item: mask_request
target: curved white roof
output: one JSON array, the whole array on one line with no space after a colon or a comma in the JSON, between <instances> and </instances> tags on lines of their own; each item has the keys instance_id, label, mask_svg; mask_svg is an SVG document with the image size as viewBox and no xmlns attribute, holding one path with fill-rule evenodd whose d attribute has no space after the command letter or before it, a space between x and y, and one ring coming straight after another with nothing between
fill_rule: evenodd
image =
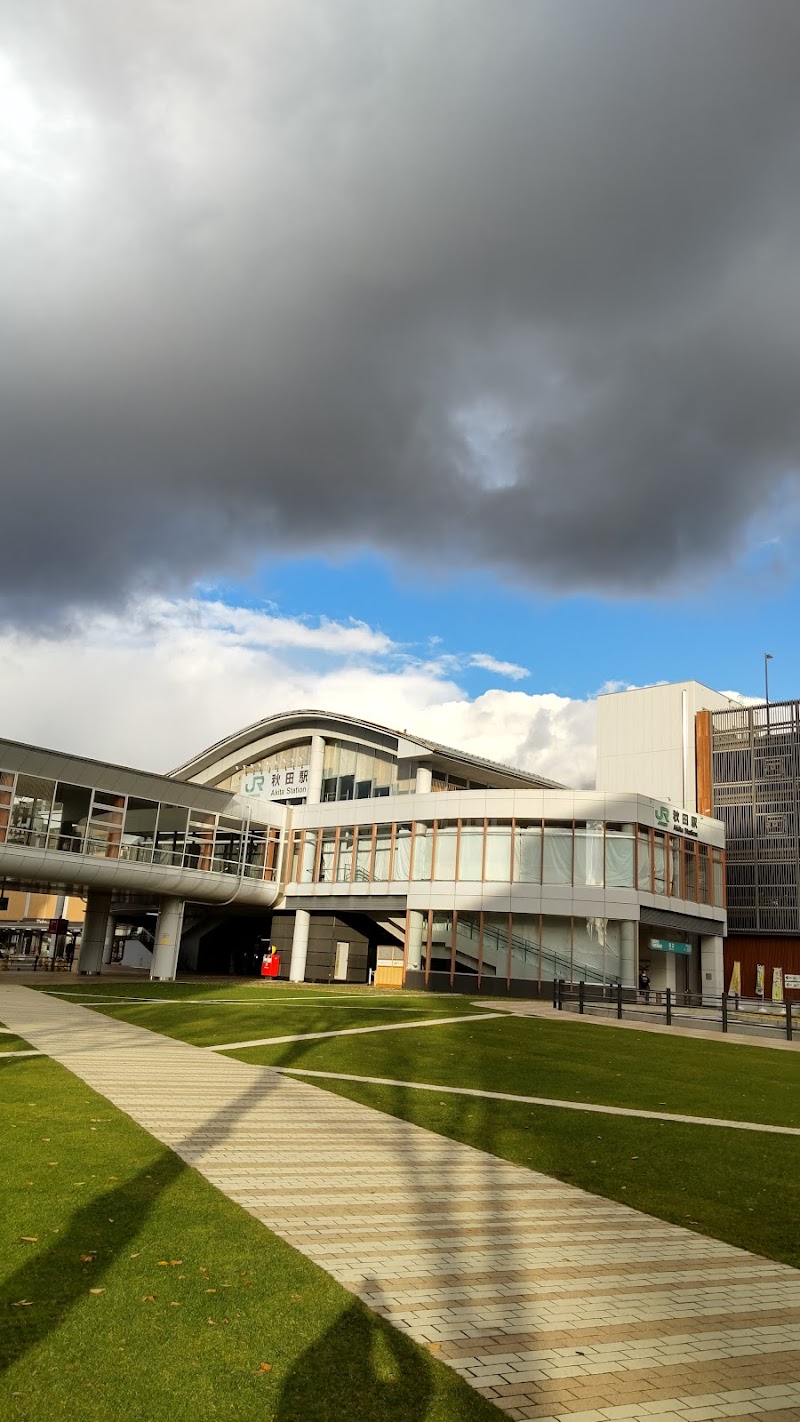
<instances>
[{"instance_id":1,"label":"curved white roof","mask_svg":"<svg viewBox=\"0 0 800 1422\"><path fill-rule=\"evenodd\" d=\"M559 789L566 788L562 784L531 772L489 760L426 738L343 714L316 709L299 709L270 716L243 728L207 748L171 772L176 778L195 779L209 775L230 773L235 764L244 765L258 756L279 748L281 741L288 743L316 732L332 737L341 736L370 743L388 750L399 758L434 759L446 762L459 772L468 775L470 769L481 774L491 784Z\"/></svg>"}]
</instances>

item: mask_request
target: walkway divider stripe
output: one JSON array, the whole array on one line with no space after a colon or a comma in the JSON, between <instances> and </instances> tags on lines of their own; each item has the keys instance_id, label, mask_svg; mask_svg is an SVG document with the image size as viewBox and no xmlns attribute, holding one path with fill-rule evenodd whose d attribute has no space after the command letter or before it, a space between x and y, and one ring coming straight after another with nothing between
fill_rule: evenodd
<instances>
[{"instance_id":1,"label":"walkway divider stripe","mask_svg":"<svg viewBox=\"0 0 800 1422\"><path fill-rule=\"evenodd\" d=\"M424 1019L418 1021L375 1025L371 1026L261 1038L223 1044L208 1045L204 1050L222 1052L261 1046L287 1044L297 1042L371 1033L395 1031L459 1023L489 1020L503 1016L502 1013L482 1012L478 1014L468 1014L442 1018Z\"/></svg>"},{"instance_id":2,"label":"walkway divider stripe","mask_svg":"<svg viewBox=\"0 0 800 1422\"><path fill-rule=\"evenodd\" d=\"M672 1113L667 1113L558 1099L495 1092L474 1088L449 1086L360 1075L291 1067L273 1066L274 1070L284 1074L403 1088L569 1110L663 1121L673 1123L719 1127L731 1129L800 1136L800 1128L762 1123L753 1123Z\"/></svg>"}]
</instances>

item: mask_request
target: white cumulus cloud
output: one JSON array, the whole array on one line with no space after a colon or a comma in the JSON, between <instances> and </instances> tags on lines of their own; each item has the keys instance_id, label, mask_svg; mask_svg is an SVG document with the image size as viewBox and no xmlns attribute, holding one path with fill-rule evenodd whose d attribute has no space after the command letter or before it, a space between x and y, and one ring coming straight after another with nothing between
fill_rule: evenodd
<instances>
[{"instance_id":1,"label":"white cumulus cloud","mask_svg":"<svg viewBox=\"0 0 800 1422\"><path fill-rule=\"evenodd\" d=\"M165 771L239 727L278 711L305 707L339 711L427 737L576 786L594 784L595 702L495 686L475 696L459 683L459 670L471 665L508 678L528 673L487 654L444 654L435 661L419 656L362 622L287 617L274 610L232 606L220 601L153 598L130 603L122 612L86 613L58 636L8 630L0 634L0 663L4 669L2 733L9 738Z\"/></svg>"}]
</instances>

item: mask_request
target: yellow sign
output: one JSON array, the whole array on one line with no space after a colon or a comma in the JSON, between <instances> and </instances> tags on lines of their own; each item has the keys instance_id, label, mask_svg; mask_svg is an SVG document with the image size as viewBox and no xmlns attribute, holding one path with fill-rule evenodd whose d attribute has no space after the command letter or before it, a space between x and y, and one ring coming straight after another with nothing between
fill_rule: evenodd
<instances>
[{"instance_id":1,"label":"yellow sign","mask_svg":"<svg viewBox=\"0 0 800 1422\"><path fill-rule=\"evenodd\" d=\"M776 1002L783 1002L783 992L782 967L773 967L772 994L772 1000Z\"/></svg>"},{"instance_id":2,"label":"yellow sign","mask_svg":"<svg viewBox=\"0 0 800 1422\"><path fill-rule=\"evenodd\" d=\"M741 995L741 965L740 961L734 961L729 988L730 995Z\"/></svg>"}]
</instances>

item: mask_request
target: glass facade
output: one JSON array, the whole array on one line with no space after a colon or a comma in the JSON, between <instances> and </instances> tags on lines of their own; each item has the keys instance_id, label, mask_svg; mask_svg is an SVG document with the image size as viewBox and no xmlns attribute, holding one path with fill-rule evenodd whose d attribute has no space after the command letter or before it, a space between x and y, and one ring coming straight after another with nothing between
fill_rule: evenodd
<instances>
[{"instance_id":1,"label":"glass facade","mask_svg":"<svg viewBox=\"0 0 800 1422\"><path fill-rule=\"evenodd\" d=\"M634 889L724 908L724 851L660 831L595 822L560 823L489 819L485 820L447 820L296 831L292 838L292 882L386 883L463 882L516 883L549 886Z\"/></svg>"},{"instance_id":2,"label":"glass facade","mask_svg":"<svg viewBox=\"0 0 800 1422\"><path fill-rule=\"evenodd\" d=\"M241 819L113 793L104 790L0 770L0 842L93 856L275 880L278 868L280 829L261 825L247 825Z\"/></svg>"}]
</instances>

